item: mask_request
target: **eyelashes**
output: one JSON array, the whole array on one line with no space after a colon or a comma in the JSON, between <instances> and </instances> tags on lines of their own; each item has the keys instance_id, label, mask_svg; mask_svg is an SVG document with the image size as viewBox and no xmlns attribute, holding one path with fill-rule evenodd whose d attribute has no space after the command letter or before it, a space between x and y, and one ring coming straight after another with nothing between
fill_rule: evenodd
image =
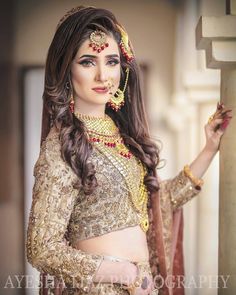
<instances>
[{"instance_id":1,"label":"eyelashes","mask_svg":"<svg viewBox=\"0 0 236 295\"><path fill-rule=\"evenodd\" d=\"M112 59L107 62L111 65L116 65L120 63L119 60L115 59Z\"/></svg>"},{"instance_id":2,"label":"eyelashes","mask_svg":"<svg viewBox=\"0 0 236 295\"><path fill-rule=\"evenodd\" d=\"M96 61L92 59L85 59L81 61L80 60L79 64L85 67L89 67L94 66L96 65ZM106 65L113 66L114 66L120 63L121 62L117 59L109 59L106 63Z\"/></svg>"}]
</instances>

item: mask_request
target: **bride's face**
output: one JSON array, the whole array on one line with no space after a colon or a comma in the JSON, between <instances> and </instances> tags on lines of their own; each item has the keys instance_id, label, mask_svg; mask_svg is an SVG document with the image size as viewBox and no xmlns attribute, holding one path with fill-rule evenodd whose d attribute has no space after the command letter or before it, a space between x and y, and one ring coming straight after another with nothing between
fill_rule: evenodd
<instances>
[{"instance_id":1,"label":"bride's face","mask_svg":"<svg viewBox=\"0 0 236 295\"><path fill-rule=\"evenodd\" d=\"M106 104L110 97L115 93L119 86L121 73L120 60L118 45L114 38L107 36L106 42L110 45L99 53L89 46L90 42L90 39L85 40L79 49L72 63L71 70L71 79L74 91L74 99L79 106L79 101L82 100L91 104ZM112 88L109 87L113 84Z\"/></svg>"}]
</instances>

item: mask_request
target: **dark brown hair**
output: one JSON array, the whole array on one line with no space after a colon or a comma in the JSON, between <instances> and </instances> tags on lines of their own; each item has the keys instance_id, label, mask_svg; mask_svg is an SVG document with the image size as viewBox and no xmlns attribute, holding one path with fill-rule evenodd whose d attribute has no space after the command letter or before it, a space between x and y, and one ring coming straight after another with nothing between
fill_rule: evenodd
<instances>
[{"instance_id":1,"label":"dark brown hair","mask_svg":"<svg viewBox=\"0 0 236 295\"><path fill-rule=\"evenodd\" d=\"M115 40L119 43L121 38L120 33L117 27L118 22L113 14L108 10L91 7L81 7L76 9L59 23L48 52L45 73L45 82L43 98L44 102L44 106L42 128L42 141L46 138L51 126L54 125L60 130L61 152L61 156L71 167L78 177L78 181L75 187L79 189L83 189L86 194L91 194L97 185L96 174L93 164L87 161L92 151L93 147L85 135L85 128L84 123L72 114L69 109L70 97L70 90L67 86L70 81L70 70L72 61L81 45L89 36L91 32L98 28L108 34L112 34ZM121 75L120 88L122 89L124 82L124 70L128 67L130 70L127 89L125 93L125 104L117 113L107 106L104 112L109 115L118 127L126 145L134 155L138 157L147 168L148 172L144 180L149 192L153 192L158 190L158 183L155 170L159 162L159 148L150 138L147 122L140 86L139 73L138 66L135 60L129 62L128 63L120 51L121 61Z\"/></svg>"}]
</instances>

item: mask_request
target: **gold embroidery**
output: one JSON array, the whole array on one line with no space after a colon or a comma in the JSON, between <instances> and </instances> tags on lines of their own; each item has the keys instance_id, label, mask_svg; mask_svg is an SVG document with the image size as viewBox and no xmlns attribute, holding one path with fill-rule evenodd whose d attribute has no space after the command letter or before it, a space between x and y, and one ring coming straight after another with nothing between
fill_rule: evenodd
<instances>
[{"instance_id":1,"label":"gold embroidery","mask_svg":"<svg viewBox=\"0 0 236 295\"><path fill-rule=\"evenodd\" d=\"M143 181L147 171L142 162L131 153L125 145L119 133L119 130L112 119L106 114L104 118L85 115L77 112L75 115L84 122L93 145L96 148L108 158L114 166L115 169L118 169L123 176L129 191L132 204L139 217L140 221L139 223L144 232L147 232L149 226L147 210L148 193ZM114 178L114 186L117 180ZM97 138L93 137L97 134ZM104 144L108 141L108 145Z\"/></svg>"},{"instance_id":2,"label":"gold embroidery","mask_svg":"<svg viewBox=\"0 0 236 295\"><path fill-rule=\"evenodd\" d=\"M75 283L77 288L82 288L85 286L89 292L92 282L93 276L103 260L103 256L99 255L88 254L84 252L67 245L64 240L64 236L78 192L77 190L73 189L73 183L76 178L69 166L62 161L55 138L49 136L46 141L42 145L39 158L34 167L35 183L33 189L33 198L29 218L27 233L26 249L28 261L41 272L45 272L60 277L61 275L66 282Z\"/></svg>"},{"instance_id":3,"label":"gold embroidery","mask_svg":"<svg viewBox=\"0 0 236 295\"><path fill-rule=\"evenodd\" d=\"M34 168L35 183L33 190L33 198L28 225L26 246L28 261L40 271L63 278L68 285L76 283L76 288L85 292L90 292L93 277L103 260L103 256L91 254L72 248L78 239L86 239L124 228L140 224L140 219L130 200L130 188L127 184L123 166L119 162L113 161L113 157L108 158L97 146L93 149L90 159L95 166L98 186L92 195L86 196L82 189L80 192L72 186L77 177L67 163L62 160L60 152L60 143L57 132L53 127L41 148L40 154ZM189 179L181 172L175 178L160 182L160 196L164 227L163 232L167 256L171 257L171 213L199 193ZM158 262L155 244L155 237L150 235L153 231L148 229L147 236L152 272L156 274ZM137 180L136 185L138 191L141 179L141 170L134 157L132 157L134 174ZM170 269L171 260L167 260L167 268ZM152 218L150 214L148 219L152 228ZM117 180L114 186L113 179Z\"/></svg>"}]
</instances>

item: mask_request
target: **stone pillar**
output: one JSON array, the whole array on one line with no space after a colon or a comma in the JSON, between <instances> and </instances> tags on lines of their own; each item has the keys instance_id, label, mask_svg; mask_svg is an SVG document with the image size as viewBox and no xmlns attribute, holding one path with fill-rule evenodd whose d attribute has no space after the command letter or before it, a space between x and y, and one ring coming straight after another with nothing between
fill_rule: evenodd
<instances>
[{"instance_id":1,"label":"stone pillar","mask_svg":"<svg viewBox=\"0 0 236 295\"><path fill-rule=\"evenodd\" d=\"M227 107L232 108L234 117L222 139L220 147L220 186L219 190L220 194L219 211L219 250L218 254L219 258L218 270L219 278L219 289L218 294L223 295L229 295L236 294L236 138L235 134L236 126L236 9L236 0L232 1L227 1L226 9L227 15L216 17L201 17L197 25L196 32L196 41L198 49L204 49L206 53L206 64L208 68L221 69L221 100ZM226 286L221 276L227 281Z\"/></svg>"}]
</instances>

